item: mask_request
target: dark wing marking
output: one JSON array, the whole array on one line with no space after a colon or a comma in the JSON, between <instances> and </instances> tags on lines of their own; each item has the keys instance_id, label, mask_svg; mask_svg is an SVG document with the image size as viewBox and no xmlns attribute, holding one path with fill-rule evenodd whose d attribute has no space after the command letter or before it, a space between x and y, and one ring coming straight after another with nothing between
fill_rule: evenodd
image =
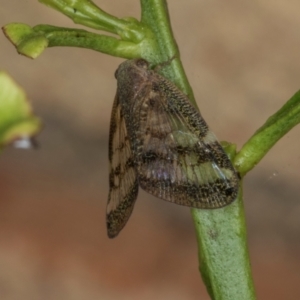
<instances>
[{"instance_id":1,"label":"dark wing marking","mask_svg":"<svg viewBox=\"0 0 300 300\"><path fill-rule=\"evenodd\" d=\"M109 141L109 160L110 164L109 187L110 188L109 193L106 218L107 222L107 231L110 238L117 236L118 234L125 225L131 215L138 192L138 183L136 171L134 165L134 160L131 149L124 118L120 104L118 94L117 94L114 101L111 118Z\"/></svg>"},{"instance_id":2,"label":"dark wing marking","mask_svg":"<svg viewBox=\"0 0 300 300\"><path fill-rule=\"evenodd\" d=\"M162 199L182 205L199 208L216 208L224 206L235 200L238 190L238 177L229 159L213 134L208 128L200 114L189 102L186 96L176 88L173 84L158 74L154 74L154 78L151 85L148 85L148 96L139 106L140 114L139 123L136 127L136 138L138 142L136 149L139 183L144 190Z\"/></svg>"}]
</instances>

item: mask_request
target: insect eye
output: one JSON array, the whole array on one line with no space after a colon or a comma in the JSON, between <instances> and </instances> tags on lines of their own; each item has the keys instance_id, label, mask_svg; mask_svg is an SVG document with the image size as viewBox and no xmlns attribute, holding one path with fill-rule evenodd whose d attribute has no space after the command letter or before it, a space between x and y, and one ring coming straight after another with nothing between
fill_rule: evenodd
<instances>
[{"instance_id":1,"label":"insect eye","mask_svg":"<svg viewBox=\"0 0 300 300\"><path fill-rule=\"evenodd\" d=\"M149 64L146 60L142 59L138 59L136 62L136 65L139 67L144 69L148 69L149 65Z\"/></svg>"}]
</instances>

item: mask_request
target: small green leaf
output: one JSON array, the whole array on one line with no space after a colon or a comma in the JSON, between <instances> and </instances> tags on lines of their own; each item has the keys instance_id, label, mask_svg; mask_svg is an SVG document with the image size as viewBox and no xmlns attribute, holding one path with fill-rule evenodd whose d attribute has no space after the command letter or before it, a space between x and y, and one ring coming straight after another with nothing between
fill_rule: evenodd
<instances>
[{"instance_id":1,"label":"small green leaf","mask_svg":"<svg viewBox=\"0 0 300 300\"><path fill-rule=\"evenodd\" d=\"M4 33L8 38L14 45L19 45L22 41L24 38L24 36L27 36L32 33L32 28L28 25L20 23L12 23L7 25L2 28Z\"/></svg>"},{"instance_id":2,"label":"small green leaf","mask_svg":"<svg viewBox=\"0 0 300 300\"><path fill-rule=\"evenodd\" d=\"M41 121L36 117L32 113L31 107L23 90L15 83L9 75L4 72L0 72L0 149L4 146L10 143L19 139L28 139L35 135L40 131L41 127Z\"/></svg>"},{"instance_id":3,"label":"small green leaf","mask_svg":"<svg viewBox=\"0 0 300 300\"><path fill-rule=\"evenodd\" d=\"M12 23L2 27L3 31L6 36L13 44L16 48L19 53L33 59L39 56L44 50L48 45L48 39L44 36L42 32L38 32L29 26L25 24L19 23Z\"/></svg>"}]
</instances>

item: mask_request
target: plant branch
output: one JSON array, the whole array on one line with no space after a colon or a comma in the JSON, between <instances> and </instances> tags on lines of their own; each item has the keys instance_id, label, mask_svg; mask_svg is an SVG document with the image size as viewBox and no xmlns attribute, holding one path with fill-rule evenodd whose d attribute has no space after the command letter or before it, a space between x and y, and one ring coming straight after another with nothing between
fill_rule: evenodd
<instances>
[{"instance_id":1,"label":"plant branch","mask_svg":"<svg viewBox=\"0 0 300 300\"><path fill-rule=\"evenodd\" d=\"M152 39L148 37L152 35L149 29L144 28L145 35L147 37L138 43L120 39L114 37L93 33L80 29L74 29L44 25L38 25L32 28L26 24L18 23L11 23L3 27L3 32L14 45L19 53L31 58L37 58L47 47L62 46L78 47L90 49L114 56L130 59L138 57L142 57L145 50L153 49L154 47Z\"/></svg>"},{"instance_id":2,"label":"plant branch","mask_svg":"<svg viewBox=\"0 0 300 300\"><path fill-rule=\"evenodd\" d=\"M300 123L300 91L298 91L281 109L268 119L264 125L254 133L254 134L244 145L234 159L234 163L237 169L240 173L242 177L248 172L262 159L278 140L286 134L290 130L296 125Z\"/></svg>"},{"instance_id":3,"label":"plant branch","mask_svg":"<svg viewBox=\"0 0 300 300\"><path fill-rule=\"evenodd\" d=\"M87 0L38 0L42 3L59 11L67 16L72 19L74 23L84 25L88 27L113 33L118 35L124 40L134 41L137 42L141 41L144 37L143 29L139 22L135 18L120 19L107 13L102 10L91 1Z\"/></svg>"},{"instance_id":4,"label":"plant branch","mask_svg":"<svg viewBox=\"0 0 300 300\"><path fill-rule=\"evenodd\" d=\"M169 66L165 67L161 71L164 76L174 82L180 90L187 94L192 104L197 107L192 90L187 78L180 59L180 53L173 34L168 13L167 4L165 0L140 0L142 11L141 22L151 29L154 34L157 44L156 52L151 51L147 52L144 57L145 58L153 63L160 63L165 62L175 57L172 61Z\"/></svg>"},{"instance_id":5,"label":"plant branch","mask_svg":"<svg viewBox=\"0 0 300 300\"><path fill-rule=\"evenodd\" d=\"M48 25L40 25L33 27L33 30L42 33L47 38L48 42L48 47L63 46L78 47L91 49L97 51L111 55L128 59L136 58L141 56L141 49L140 44L136 44L132 42L128 41L121 40L114 37L92 33L84 30L78 29L74 29L50 26Z\"/></svg>"},{"instance_id":6,"label":"plant branch","mask_svg":"<svg viewBox=\"0 0 300 300\"><path fill-rule=\"evenodd\" d=\"M235 202L230 205L223 208L212 210L202 210L192 209L192 214L197 234L199 253L198 251L200 265L199 267L204 281L211 297L215 300L255 299L254 289L252 280L246 236L246 228L244 211L242 199L242 192L240 191L238 198Z\"/></svg>"}]
</instances>

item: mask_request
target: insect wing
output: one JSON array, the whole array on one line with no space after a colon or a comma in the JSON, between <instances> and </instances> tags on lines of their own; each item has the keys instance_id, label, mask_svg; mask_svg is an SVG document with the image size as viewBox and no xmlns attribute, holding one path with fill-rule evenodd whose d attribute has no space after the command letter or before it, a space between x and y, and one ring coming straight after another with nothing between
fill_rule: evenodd
<instances>
[{"instance_id":1,"label":"insect wing","mask_svg":"<svg viewBox=\"0 0 300 300\"><path fill-rule=\"evenodd\" d=\"M140 107L140 123L136 135L140 145L137 149L138 169L138 174L140 186L149 193L168 201L187 206L199 208L216 208L224 206L230 203L236 198L238 190L238 177L228 157L216 139L213 133L209 131L208 127L198 111L189 103L188 99L177 87L160 75L156 74L157 82L153 81L150 95Z\"/></svg>"},{"instance_id":2,"label":"insect wing","mask_svg":"<svg viewBox=\"0 0 300 300\"><path fill-rule=\"evenodd\" d=\"M110 164L109 187L109 193L106 218L107 222L107 232L109 237L112 238L118 235L118 234L125 225L131 215L138 192L138 183L136 171L134 167L134 161L131 149L124 118L120 104L118 95L117 93L113 106L111 118L109 140L109 160Z\"/></svg>"}]
</instances>

